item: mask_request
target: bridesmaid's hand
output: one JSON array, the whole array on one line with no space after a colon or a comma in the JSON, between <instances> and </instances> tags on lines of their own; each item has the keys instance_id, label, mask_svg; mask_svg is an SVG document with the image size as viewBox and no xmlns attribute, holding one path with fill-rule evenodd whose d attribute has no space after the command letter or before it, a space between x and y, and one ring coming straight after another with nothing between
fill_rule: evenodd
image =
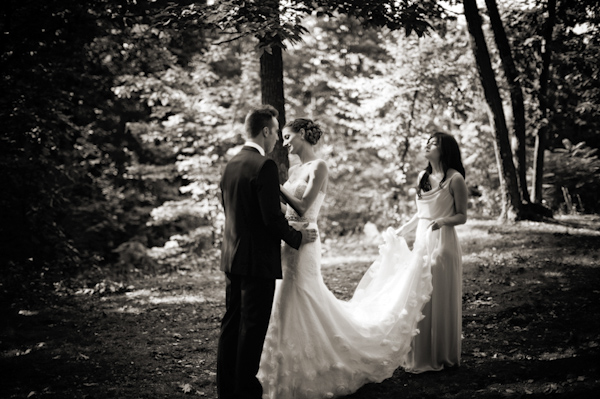
<instances>
[{"instance_id":1,"label":"bridesmaid's hand","mask_svg":"<svg viewBox=\"0 0 600 399\"><path fill-rule=\"evenodd\" d=\"M443 226L442 225L441 221L435 220L433 220L428 227L431 227L432 231L434 231L439 229Z\"/></svg>"}]
</instances>

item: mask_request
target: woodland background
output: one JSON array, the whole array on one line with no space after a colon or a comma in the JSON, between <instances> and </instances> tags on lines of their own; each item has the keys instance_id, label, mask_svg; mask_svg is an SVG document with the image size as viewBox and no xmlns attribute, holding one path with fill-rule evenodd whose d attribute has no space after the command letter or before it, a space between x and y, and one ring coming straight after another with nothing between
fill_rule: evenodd
<instances>
[{"instance_id":1,"label":"woodland background","mask_svg":"<svg viewBox=\"0 0 600 399\"><path fill-rule=\"evenodd\" d=\"M34 287L67 291L74 279L91 291L120 290L124 281L138 275L204 268L218 261L223 218L218 185L223 166L244 142L242 121L250 108L264 102L265 59L281 54L283 87L280 98L287 120L313 117L325 131L318 150L330 167L330 187L319 226L325 243L335 242L339 237L362 234L366 225L380 229L399 224L415 211L413 190L418 172L426 166L421 145L434 130L443 130L458 138L467 172L470 217L497 218L505 213L507 187L513 182L502 172L502 161L514 161L498 147L499 110L510 134L506 141L516 153L524 150L525 162L517 166L526 173L526 184L522 184L520 204L531 200L522 196L522 189L533 185L536 141L545 138L542 191L530 203L539 203L554 214L599 213L600 159L600 6L594 1L491 0L479 3L479 34L466 23L460 5L472 10L476 2L290 1L4 0L0 16L0 240L3 266L0 271L0 299L7 300L31 291ZM473 44L479 38L489 49L490 70L502 101L500 109L491 107L480 59ZM493 6L498 10L512 56L515 76L508 73L492 29ZM516 135L514 88L518 81L524 106L524 141ZM289 160L279 159L283 180Z\"/></svg>"}]
</instances>

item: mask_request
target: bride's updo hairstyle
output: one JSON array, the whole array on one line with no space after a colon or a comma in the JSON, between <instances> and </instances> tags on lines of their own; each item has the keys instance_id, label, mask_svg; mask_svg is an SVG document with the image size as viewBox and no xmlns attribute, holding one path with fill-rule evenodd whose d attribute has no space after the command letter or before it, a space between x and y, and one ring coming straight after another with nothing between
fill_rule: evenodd
<instances>
[{"instance_id":1,"label":"bride's updo hairstyle","mask_svg":"<svg viewBox=\"0 0 600 399\"><path fill-rule=\"evenodd\" d=\"M452 168L459 172L465 178L465 170L462 161L460 150L457 142L454 137L449 134L441 132L436 132L431 135L428 141L435 140L440 151L440 161L444 174L443 178L440 182L440 187L446 180L446 176L448 169ZM420 197L422 192L430 191L432 188L429 182L428 178L432 171L432 166L429 161L428 164L423 175L418 184L418 192Z\"/></svg>"},{"instance_id":2,"label":"bride's updo hairstyle","mask_svg":"<svg viewBox=\"0 0 600 399\"><path fill-rule=\"evenodd\" d=\"M296 133L300 132L300 130L304 129L304 133L303 137L307 142L313 146L317 144L319 140L323 133L321 129L316 123L309 119L302 118L298 118L291 122L287 123L285 127L292 129Z\"/></svg>"}]
</instances>

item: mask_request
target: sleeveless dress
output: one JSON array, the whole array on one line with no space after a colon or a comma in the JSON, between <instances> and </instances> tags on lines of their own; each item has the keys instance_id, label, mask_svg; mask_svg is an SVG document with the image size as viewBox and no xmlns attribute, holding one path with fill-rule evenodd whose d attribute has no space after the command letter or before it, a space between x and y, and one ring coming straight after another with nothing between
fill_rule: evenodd
<instances>
[{"instance_id":1,"label":"sleeveless dress","mask_svg":"<svg viewBox=\"0 0 600 399\"><path fill-rule=\"evenodd\" d=\"M273 307L257 377L263 385L263 399L310 399L331 398L350 394L368 382L380 382L390 377L398 367L405 367L410 359L411 347L413 337L419 333L417 323L423 319L422 310L432 294L432 265L440 261L434 257L441 255L437 233L425 228L426 220L419 224L421 239L416 240L411 252L404 239L397 236L391 227L383 233L384 242L377 260L371 265L358 285L353 297L348 301L338 300L324 283L321 272L321 244L319 239L296 250L284 244L282 251L283 280L277 281ZM314 229L325 195L321 192L302 218L289 205L285 216L292 226L297 228L309 221ZM284 184L297 198L301 198L306 188L306 181L295 181ZM431 211L423 209L423 217Z\"/></svg>"},{"instance_id":2,"label":"sleeveless dress","mask_svg":"<svg viewBox=\"0 0 600 399\"><path fill-rule=\"evenodd\" d=\"M427 371L438 371L446 367L459 366L461 354L462 326L462 253L454 226L444 226L433 232L426 227L434 220L455 215L454 200L449 188L451 180L459 174L455 172L442 186L421 194L421 198L417 199L419 222L416 234L417 239L424 236L428 236L430 243L432 280L433 290L430 301L426 304L423 310L424 319L417 325L421 333L413 338L412 349L404 366L406 370L415 373L419 373Z\"/></svg>"}]
</instances>

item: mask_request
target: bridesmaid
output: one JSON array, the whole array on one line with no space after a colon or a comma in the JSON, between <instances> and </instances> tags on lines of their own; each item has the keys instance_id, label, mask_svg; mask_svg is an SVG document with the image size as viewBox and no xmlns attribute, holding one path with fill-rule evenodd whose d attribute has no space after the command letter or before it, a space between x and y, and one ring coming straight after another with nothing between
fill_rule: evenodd
<instances>
[{"instance_id":1,"label":"bridesmaid","mask_svg":"<svg viewBox=\"0 0 600 399\"><path fill-rule=\"evenodd\" d=\"M419 334L413 338L411 349L404 363L405 370L414 373L420 373L428 371L438 371L448 367L459 366L461 357L462 315L462 257L461 250L454 227L467 222L467 189L464 178L465 173L458 144L452 136L446 133L436 132L428 140L425 150L425 157L429 161L425 170L420 173L418 180L417 212L411 220L396 231L401 237L417 229L416 237L425 237L431 262L431 267L433 291L430 300L423 309L424 318L418 324Z\"/></svg>"}]
</instances>

